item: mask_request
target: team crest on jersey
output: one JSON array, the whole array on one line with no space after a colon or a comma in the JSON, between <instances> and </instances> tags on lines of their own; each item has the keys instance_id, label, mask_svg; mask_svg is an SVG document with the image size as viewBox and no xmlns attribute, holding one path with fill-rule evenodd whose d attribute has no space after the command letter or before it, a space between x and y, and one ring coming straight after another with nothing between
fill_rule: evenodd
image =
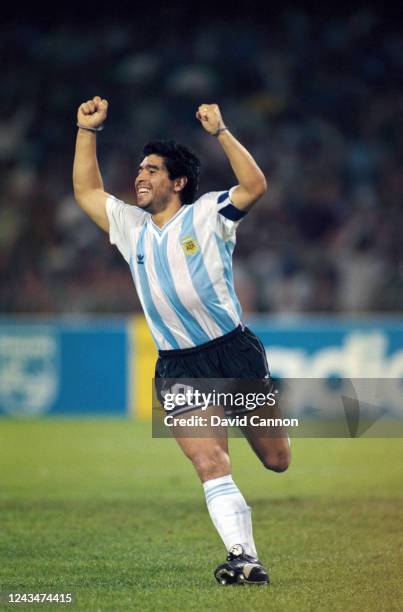
<instances>
[{"instance_id":1,"label":"team crest on jersey","mask_svg":"<svg viewBox=\"0 0 403 612\"><path fill-rule=\"evenodd\" d=\"M197 241L194 237L190 236L186 236L182 239L181 244L182 242L182 247L186 256L190 256L195 254L196 253L200 250L200 248Z\"/></svg>"}]
</instances>

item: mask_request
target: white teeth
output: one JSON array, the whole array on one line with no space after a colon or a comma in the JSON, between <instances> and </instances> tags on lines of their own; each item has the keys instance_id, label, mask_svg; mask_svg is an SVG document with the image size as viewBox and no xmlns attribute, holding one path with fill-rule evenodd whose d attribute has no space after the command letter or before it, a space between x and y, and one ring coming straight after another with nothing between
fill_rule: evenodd
<instances>
[{"instance_id":1,"label":"white teeth","mask_svg":"<svg viewBox=\"0 0 403 612\"><path fill-rule=\"evenodd\" d=\"M150 192L150 190L145 188L142 188L138 190L138 194L140 195L145 194Z\"/></svg>"}]
</instances>

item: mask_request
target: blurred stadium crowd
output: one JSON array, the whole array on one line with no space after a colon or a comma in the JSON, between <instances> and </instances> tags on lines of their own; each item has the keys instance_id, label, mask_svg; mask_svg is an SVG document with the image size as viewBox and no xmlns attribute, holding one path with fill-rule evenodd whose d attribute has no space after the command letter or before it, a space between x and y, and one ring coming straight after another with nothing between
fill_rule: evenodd
<instances>
[{"instance_id":1,"label":"blurred stadium crowd","mask_svg":"<svg viewBox=\"0 0 403 612\"><path fill-rule=\"evenodd\" d=\"M207 136L193 116L200 102L219 102L227 125L253 153L268 177L270 191L239 227L235 263L236 283L244 311L286 312L303 311L342 312L402 310L403 296L402 232L403 226L403 39L393 23L386 22L369 9L351 14L348 18L312 16L291 9L272 19L231 20L217 19L210 28L200 19L188 30L179 19L191 19L190 8L185 16L172 11L163 28L157 31L151 14L143 15L140 23L101 21L91 26L60 22L49 27L24 23L0 27L0 48L3 59L0 125L0 268L1 272L0 311L7 313L133 312L140 309L127 265L105 236L75 205L72 194L71 171L74 147L76 107L96 93L110 100L110 114L99 140L99 155L106 191L133 203L133 182L142 146L151 138L172 138L191 146L203 161L200 193L228 188L235 182L216 140Z\"/></svg>"}]
</instances>

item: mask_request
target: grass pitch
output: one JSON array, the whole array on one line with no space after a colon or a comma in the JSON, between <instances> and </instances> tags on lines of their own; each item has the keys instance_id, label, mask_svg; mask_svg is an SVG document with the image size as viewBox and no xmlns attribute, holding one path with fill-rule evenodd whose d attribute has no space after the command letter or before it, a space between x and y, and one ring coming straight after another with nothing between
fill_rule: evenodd
<instances>
[{"instance_id":1,"label":"grass pitch","mask_svg":"<svg viewBox=\"0 0 403 612\"><path fill-rule=\"evenodd\" d=\"M288 473L274 474L261 467L244 440L231 439L234 478L253 509L254 532L260 558L268 566L272 580L271 588L241 587L221 587L213 580L212 569L225 558L225 551L208 517L201 487L190 465L172 440L152 440L148 424L120 421L58 421L20 422L0 420L0 591L29 592L74 592L75 606L51 606L78 610L203 611L318 610L403 610L403 539L402 535L403 501L403 445L401 439L299 439L292 442L293 461ZM41 609L45 606L3 606L3 610Z\"/></svg>"}]
</instances>

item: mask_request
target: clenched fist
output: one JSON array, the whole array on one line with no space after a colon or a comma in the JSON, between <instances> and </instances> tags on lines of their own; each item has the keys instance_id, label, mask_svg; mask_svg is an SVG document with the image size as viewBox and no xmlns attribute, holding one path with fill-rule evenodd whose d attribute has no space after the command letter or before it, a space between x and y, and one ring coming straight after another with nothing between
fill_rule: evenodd
<instances>
[{"instance_id":1,"label":"clenched fist","mask_svg":"<svg viewBox=\"0 0 403 612\"><path fill-rule=\"evenodd\" d=\"M206 131L211 134L215 134L219 129L225 127L220 111L218 104L203 104L200 105L196 114L197 119L200 121Z\"/></svg>"},{"instance_id":2,"label":"clenched fist","mask_svg":"<svg viewBox=\"0 0 403 612\"><path fill-rule=\"evenodd\" d=\"M96 95L92 100L82 103L79 108L77 114L77 122L84 127L96 128L102 125L106 118L107 114L108 104L107 100L103 99Z\"/></svg>"}]
</instances>

